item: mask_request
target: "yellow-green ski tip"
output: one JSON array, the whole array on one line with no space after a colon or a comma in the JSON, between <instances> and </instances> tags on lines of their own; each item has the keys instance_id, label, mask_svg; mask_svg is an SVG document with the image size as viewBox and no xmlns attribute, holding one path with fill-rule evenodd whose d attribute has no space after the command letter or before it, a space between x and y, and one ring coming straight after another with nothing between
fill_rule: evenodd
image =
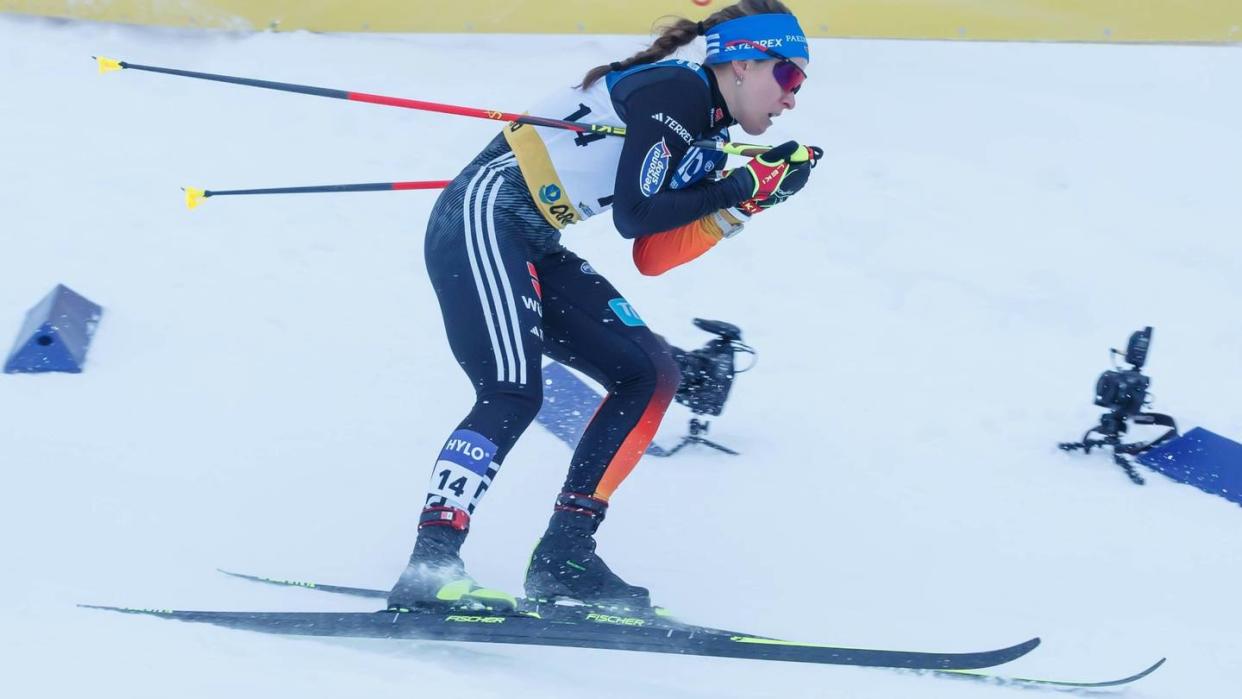
<instances>
[{"instance_id":1,"label":"yellow-green ski tip","mask_svg":"<svg viewBox=\"0 0 1242 699\"><path fill-rule=\"evenodd\" d=\"M185 193L185 200L188 209L192 210L198 206L206 196L206 194L204 190L191 187L182 188Z\"/></svg>"},{"instance_id":2,"label":"yellow-green ski tip","mask_svg":"<svg viewBox=\"0 0 1242 699\"><path fill-rule=\"evenodd\" d=\"M123 67L121 61L100 56L96 58L98 65L99 73L101 74L113 71L120 71Z\"/></svg>"}]
</instances>

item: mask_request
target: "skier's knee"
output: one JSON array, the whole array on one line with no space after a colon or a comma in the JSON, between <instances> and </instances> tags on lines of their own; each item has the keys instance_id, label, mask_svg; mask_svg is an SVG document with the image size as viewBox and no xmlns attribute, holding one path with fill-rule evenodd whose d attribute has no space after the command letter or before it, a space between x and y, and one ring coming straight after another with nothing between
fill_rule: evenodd
<instances>
[{"instance_id":1,"label":"skier's knee","mask_svg":"<svg viewBox=\"0 0 1242 699\"><path fill-rule=\"evenodd\" d=\"M477 393L475 409L501 413L508 429L520 432L534 420L542 405L542 382L538 380L527 384L508 386L485 392Z\"/></svg>"},{"instance_id":2,"label":"skier's knee","mask_svg":"<svg viewBox=\"0 0 1242 699\"><path fill-rule=\"evenodd\" d=\"M648 392L665 402L671 399L680 384L681 376L680 367L669 345L657 336L653 336L653 342L644 345L641 357L636 357L630 379L622 383L631 390Z\"/></svg>"}]
</instances>

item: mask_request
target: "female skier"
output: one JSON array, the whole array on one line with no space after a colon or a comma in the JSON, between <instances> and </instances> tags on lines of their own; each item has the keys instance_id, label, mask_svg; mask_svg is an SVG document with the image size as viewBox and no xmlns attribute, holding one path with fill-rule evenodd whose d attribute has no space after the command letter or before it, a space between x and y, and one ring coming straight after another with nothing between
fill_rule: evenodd
<instances>
[{"instance_id":1,"label":"female skier","mask_svg":"<svg viewBox=\"0 0 1242 699\"><path fill-rule=\"evenodd\" d=\"M748 134L761 135L778 115L794 107L809 56L805 34L787 8L777 0L743 0L698 22L678 18L649 48L628 59L591 69L579 86L554 94L530 113L584 123L626 125L624 138L519 124L507 126L442 192L432 210L425 241L425 259L455 358L473 383L477 402L445 443L432 472L412 555L387 599L391 610L483 604L498 609L516 604L508 593L479 586L466 572L459 554L474 512L512 447L542 405L541 357L545 355L583 372L608 389L606 397L580 439L546 531L534 550L524 582L526 597L641 608L651 606L647 589L624 582L599 558L594 537L613 494L644 453L678 387L680 371L668 347L602 275L560 243L560 229L611 209L616 229L633 243L633 260L644 274L658 274L699 256L722 239L736 234L750 217L800 191L822 151L790 141L724 174L725 154L692 145L698 140L728 141L727 127L737 124ZM663 58L702 35L708 44L705 65Z\"/></svg>"}]
</instances>

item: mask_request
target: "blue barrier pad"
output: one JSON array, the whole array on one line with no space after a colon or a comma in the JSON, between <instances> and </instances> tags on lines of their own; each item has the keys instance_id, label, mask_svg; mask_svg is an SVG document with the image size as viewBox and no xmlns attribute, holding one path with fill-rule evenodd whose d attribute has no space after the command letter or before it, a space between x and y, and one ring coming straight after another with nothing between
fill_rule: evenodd
<instances>
[{"instance_id":1,"label":"blue barrier pad","mask_svg":"<svg viewBox=\"0 0 1242 699\"><path fill-rule=\"evenodd\" d=\"M1137 458L1139 462L1176 481L1194 486L1206 492L1221 496L1242 506L1242 445L1203 428L1196 427L1183 435L1140 454Z\"/></svg>"},{"instance_id":2,"label":"blue barrier pad","mask_svg":"<svg viewBox=\"0 0 1242 699\"><path fill-rule=\"evenodd\" d=\"M538 422L572 449L576 449L579 441L589 422L605 398L594 388L557 362L549 362L543 368L543 404L536 418ZM660 456L666 455L666 451L653 443L648 446L645 453Z\"/></svg>"},{"instance_id":3,"label":"blue barrier pad","mask_svg":"<svg viewBox=\"0 0 1242 699\"><path fill-rule=\"evenodd\" d=\"M101 307L65 286L59 284L29 312L4 367L5 373L34 372L81 372L91 340L102 313Z\"/></svg>"},{"instance_id":4,"label":"blue barrier pad","mask_svg":"<svg viewBox=\"0 0 1242 699\"><path fill-rule=\"evenodd\" d=\"M551 362L543 366L543 404L537 416L537 421L571 448L575 449L581 436L595 411L604 399L598 392L559 363Z\"/></svg>"}]
</instances>

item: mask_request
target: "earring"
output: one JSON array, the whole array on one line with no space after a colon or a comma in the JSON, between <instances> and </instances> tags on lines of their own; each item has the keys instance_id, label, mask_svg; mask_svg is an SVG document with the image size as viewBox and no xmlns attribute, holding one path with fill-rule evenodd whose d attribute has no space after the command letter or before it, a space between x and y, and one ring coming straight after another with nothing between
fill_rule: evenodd
<instances>
[{"instance_id":1,"label":"earring","mask_svg":"<svg viewBox=\"0 0 1242 699\"><path fill-rule=\"evenodd\" d=\"M735 83L737 86L741 86L742 85L742 81L740 77L737 77Z\"/></svg>"}]
</instances>

